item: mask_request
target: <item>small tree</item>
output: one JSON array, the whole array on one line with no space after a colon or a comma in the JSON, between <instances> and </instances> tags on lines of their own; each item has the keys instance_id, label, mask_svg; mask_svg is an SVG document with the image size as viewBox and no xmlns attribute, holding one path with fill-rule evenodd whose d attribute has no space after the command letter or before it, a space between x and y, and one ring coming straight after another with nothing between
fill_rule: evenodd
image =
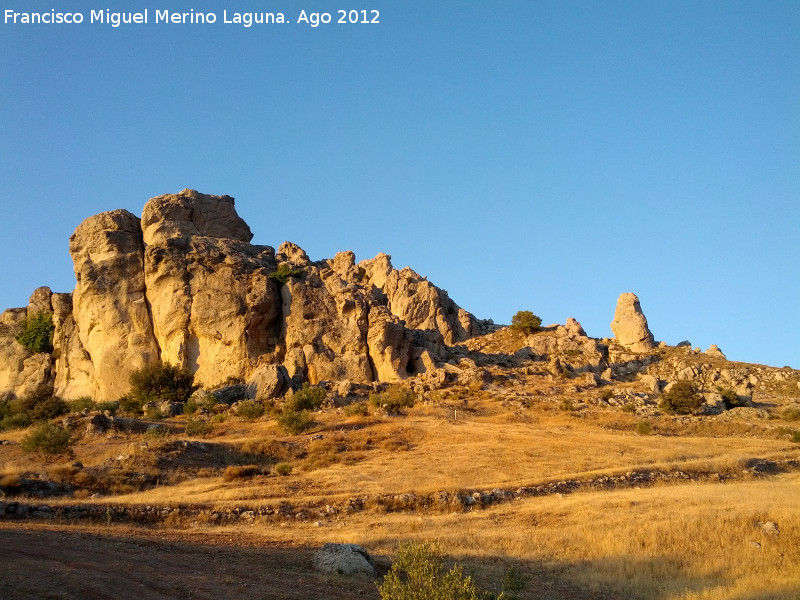
<instances>
[{"instance_id":1,"label":"small tree","mask_svg":"<svg viewBox=\"0 0 800 600\"><path fill-rule=\"evenodd\" d=\"M290 278L297 279L305 277L306 272L302 269L292 269L289 264L283 263L278 266L277 270L269 274L269 278L277 283L279 287L285 284Z\"/></svg>"},{"instance_id":2,"label":"small tree","mask_svg":"<svg viewBox=\"0 0 800 600\"><path fill-rule=\"evenodd\" d=\"M38 312L37 313L22 320L20 332L17 334L16 339L24 348L33 354L40 353L48 353L53 352L54 326L51 313Z\"/></svg>"},{"instance_id":3,"label":"small tree","mask_svg":"<svg viewBox=\"0 0 800 600\"><path fill-rule=\"evenodd\" d=\"M50 423L43 423L21 439L21 447L24 452L41 454L46 459L57 455L66 453L74 442L70 432L55 425Z\"/></svg>"},{"instance_id":4,"label":"small tree","mask_svg":"<svg viewBox=\"0 0 800 600\"><path fill-rule=\"evenodd\" d=\"M691 414L697 411L703 403L703 398L689 381L682 380L676 382L670 387L669 391L664 394L659 404L659 408L668 412L676 414Z\"/></svg>"},{"instance_id":5,"label":"small tree","mask_svg":"<svg viewBox=\"0 0 800 600\"><path fill-rule=\"evenodd\" d=\"M523 333L530 334L534 333L541 328L541 318L529 311L518 311L512 318L511 329L523 332Z\"/></svg>"},{"instance_id":6,"label":"small tree","mask_svg":"<svg viewBox=\"0 0 800 600\"><path fill-rule=\"evenodd\" d=\"M131 391L129 397L141 406L149 402L155 401L186 402L196 388L193 382L193 374L176 366L159 362L134 371L130 376Z\"/></svg>"}]
</instances>

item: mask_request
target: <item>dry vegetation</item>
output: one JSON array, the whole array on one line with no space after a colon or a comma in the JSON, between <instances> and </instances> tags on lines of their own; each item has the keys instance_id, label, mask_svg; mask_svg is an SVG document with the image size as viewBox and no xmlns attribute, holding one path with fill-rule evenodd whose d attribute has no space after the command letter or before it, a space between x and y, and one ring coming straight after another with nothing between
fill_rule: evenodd
<instances>
[{"instance_id":1,"label":"dry vegetation","mask_svg":"<svg viewBox=\"0 0 800 600\"><path fill-rule=\"evenodd\" d=\"M0 447L0 488L16 500L44 502L22 486L25 479L39 478L61 485L62 495L45 499L49 505L70 504L180 506L205 511L291 505L293 512L259 516L247 522L215 524L205 517L175 515L153 526L188 543L204 543L218 535L290 548L310 548L329 541L360 543L377 555L390 556L400 541L437 539L449 556L464 563L490 589L510 564L530 580L524 598L637 598L657 600L759 600L800 597L800 472L800 444L793 440L794 420L779 418L784 406L774 405L769 420L647 416L648 427L641 427L642 415L590 404L599 391L569 384L537 384L523 373L505 373L489 385L457 386L432 395L401 416L385 416L373 407L369 416L333 407L312 413L314 426L300 435L284 435L269 414L251 422L231 416L203 436L185 435L186 416L164 421L170 432L162 436L120 432L105 436L86 436L74 446L72 455L53 462L38 462L20 451L21 430L2 434L9 443ZM585 482L632 472L684 475L647 485L582 487L573 493L524 497L483 506L429 505L432 495L517 489L564 481ZM365 500L357 511L341 510L353 496ZM391 496L411 495L419 501L386 501ZM103 530L113 536L120 526L110 523ZM97 528L91 523L76 523L71 528ZM770 532L766 522L776 522L779 532ZM318 512L326 506L337 507L332 513ZM370 586L358 593L376 596ZM5 519L3 528L21 526Z\"/></svg>"}]
</instances>

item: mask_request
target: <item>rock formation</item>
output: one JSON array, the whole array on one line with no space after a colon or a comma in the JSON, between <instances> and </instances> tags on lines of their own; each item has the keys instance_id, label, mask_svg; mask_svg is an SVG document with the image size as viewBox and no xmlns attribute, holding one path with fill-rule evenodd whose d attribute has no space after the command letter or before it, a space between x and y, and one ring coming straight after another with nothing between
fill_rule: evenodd
<instances>
[{"instance_id":1,"label":"rock formation","mask_svg":"<svg viewBox=\"0 0 800 600\"><path fill-rule=\"evenodd\" d=\"M647 352L655 347L653 335L648 328L647 320L641 309L638 297L632 293L622 293L618 300L613 321L610 325L613 332L619 343L628 350L635 352Z\"/></svg>"},{"instance_id":2,"label":"rock formation","mask_svg":"<svg viewBox=\"0 0 800 600\"><path fill-rule=\"evenodd\" d=\"M0 319L0 393L21 396L44 387L67 399L88 395L98 400L115 399L128 391L130 372L160 360L191 370L206 387L233 378L248 381L252 394L278 396L290 385L334 380L361 383L392 381L432 368L447 357L448 346L468 339L488 326L452 302L447 294L408 268L397 271L386 253L356 264L353 252L341 252L332 259L313 262L299 246L286 241L276 252L272 247L251 245L252 231L235 211L234 198L187 191L153 198L145 205L141 219L122 209L88 217L69 239L77 283L73 294L53 294L45 287L34 292L28 308L7 310ZM22 319L36 311L52 313L55 330L53 354L30 354L14 340Z\"/></svg>"}]
</instances>

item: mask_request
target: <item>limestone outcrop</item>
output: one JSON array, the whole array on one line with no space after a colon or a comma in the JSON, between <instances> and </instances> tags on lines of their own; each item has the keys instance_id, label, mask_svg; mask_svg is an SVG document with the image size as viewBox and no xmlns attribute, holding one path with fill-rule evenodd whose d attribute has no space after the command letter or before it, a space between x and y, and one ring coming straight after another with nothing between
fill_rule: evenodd
<instances>
[{"instance_id":1,"label":"limestone outcrop","mask_svg":"<svg viewBox=\"0 0 800 600\"><path fill-rule=\"evenodd\" d=\"M641 309L638 297L632 293L622 293L618 300L613 321L610 326L619 343L628 350L635 352L647 352L655 347L654 338L648 327L647 320Z\"/></svg>"},{"instance_id":2,"label":"limestone outcrop","mask_svg":"<svg viewBox=\"0 0 800 600\"><path fill-rule=\"evenodd\" d=\"M186 190L150 199L144 207L141 219L123 209L88 217L69 239L77 286L72 294L53 294L45 287L33 293L28 308L7 310L0 319L0 391L19 396L43 385L66 399L87 395L97 399L115 399L128 391L130 372L160 360L191 370L202 384L210 386L232 379L248 381L251 394L272 398L305 381L348 381L354 384L400 380L410 373L436 368L436 362L447 359L449 346L475 335L488 325L456 305L445 292L410 269L395 270L387 254L357 263L352 252L340 252L333 259L314 261L297 245L286 241L277 249L249 244L253 233L235 211L234 198ZM19 323L31 310L51 312L55 326L54 351L32 356L14 340Z\"/></svg>"},{"instance_id":3,"label":"limestone outcrop","mask_svg":"<svg viewBox=\"0 0 800 600\"><path fill-rule=\"evenodd\" d=\"M80 224L70 239L69 250L73 260L77 286L73 294L73 315L79 339L92 364L95 389L94 398L113 399L128 390L128 380L130 372L158 360L159 353L154 336L146 295L144 269L144 246L140 221L136 216L125 210L115 210L90 217Z\"/></svg>"}]
</instances>

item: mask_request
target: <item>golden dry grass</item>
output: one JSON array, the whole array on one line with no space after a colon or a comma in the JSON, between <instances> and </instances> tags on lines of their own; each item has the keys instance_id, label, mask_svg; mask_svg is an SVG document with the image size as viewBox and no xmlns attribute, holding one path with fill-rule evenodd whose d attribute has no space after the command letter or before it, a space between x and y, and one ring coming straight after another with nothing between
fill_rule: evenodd
<instances>
[{"instance_id":1,"label":"golden dry grass","mask_svg":"<svg viewBox=\"0 0 800 600\"><path fill-rule=\"evenodd\" d=\"M303 435L281 437L272 421L219 423L211 436L194 439L208 446L209 457L240 456L242 466L262 456L256 476L226 480L220 467L197 469L194 457L175 453L169 464L173 474L153 489L81 501L99 503L165 505L186 504L222 507L341 502L351 496L469 490L510 489L567 479L581 479L636 470L734 475L740 479L725 484L693 483L523 499L466 513L412 512L386 514L375 508L322 521L319 526L301 521L256 520L254 526L214 527L213 532L248 532L270 541L290 545L337 541L362 543L374 552L390 554L398 542L411 539L440 541L445 551L478 571L488 581L496 581L504 566L513 563L534 579L562 581L575 588L619 598L663 600L755 600L800 598L800 474L786 474L745 481L742 474L751 459L799 460L800 445L771 435L765 425L687 424L665 417L654 421L654 429L671 435L635 435L636 416L619 412L574 414L545 408L522 410L472 396L469 407L454 414L452 406L422 405L397 418L351 418L336 412L315 413L316 427ZM49 472L53 480L76 478L81 473L69 465L78 459L87 469L105 467L113 475L116 463L141 470L156 468L158 448L184 436L155 440L143 435L122 435L85 439L74 448L75 455L59 464L38 465L13 443L0 450L0 475L12 476L34 468ZM269 463L288 460L295 469L288 477L267 476ZM768 536L755 524L771 520L780 526L779 536ZM16 431L5 438L17 442L22 434ZM186 534L212 531L202 526ZM178 519L173 526L191 527ZM525 597L536 598L534 588Z\"/></svg>"},{"instance_id":2,"label":"golden dry grass","mask_svg":"<svg viewBox=\"0 0 800 600\"><path fill-rule=\"evenodd\" d=\"M800 516L797 499L800 495L800 475L790 474L767 480L721 484L697 484L659 488L580 493L569 496L526 499L480 511L454 514L399 513L389 514L362 513L318 527L308 523L287 523L281 527L254 525L247 532L287 544L316 545L330 541L364 544L371 552L391 554L399 543L410 540L438 540L447 554L482 573L485 580L497 581L503 567L513 563L534 581L553 578L579 589L607 594L612 597L651 600L796 600L800 595ZM757 524L766 521L778 522L780 535L766 534ZM534 587L525 597L538 597Z\"/></svg>"}]
</instances>

